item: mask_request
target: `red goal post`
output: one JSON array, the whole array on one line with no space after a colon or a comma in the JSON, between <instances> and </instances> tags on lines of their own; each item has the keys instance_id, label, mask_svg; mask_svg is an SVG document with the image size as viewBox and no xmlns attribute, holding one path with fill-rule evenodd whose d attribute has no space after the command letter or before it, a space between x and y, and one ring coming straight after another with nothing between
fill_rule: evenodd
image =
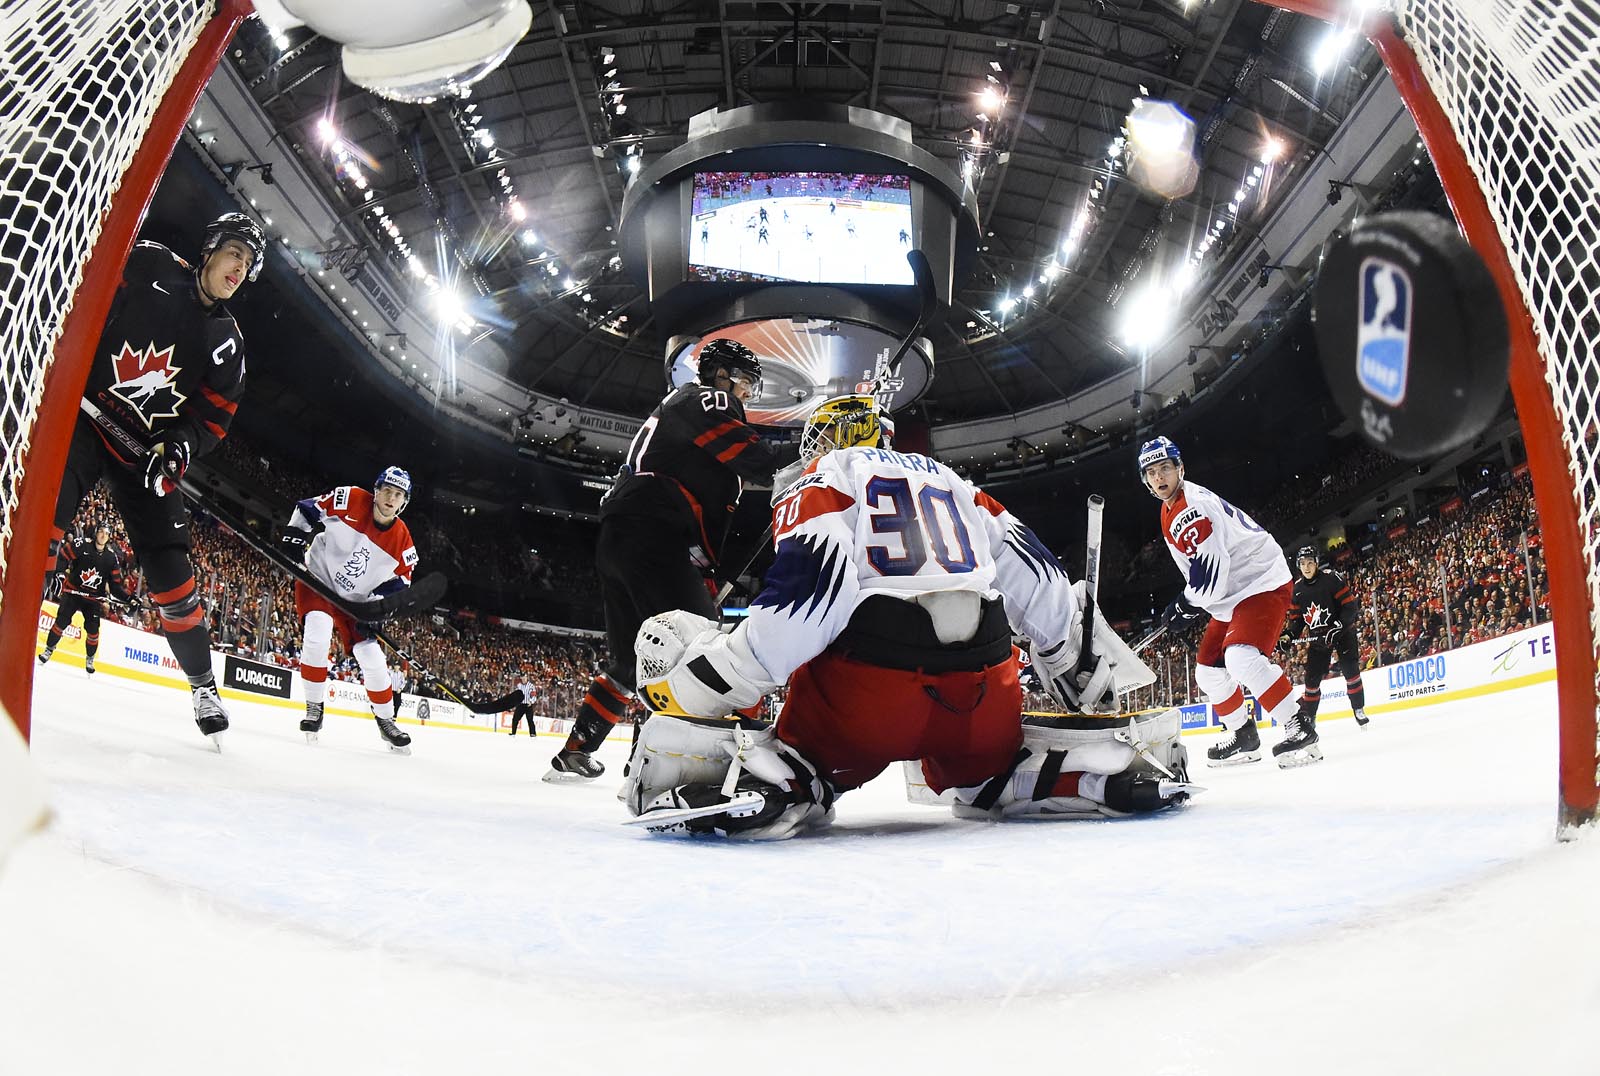
<instances>
[{"instance_id":1,"label":"red goal post","mask_svg":"<svg viewBox=\"0 0 1600 1076\"><path fill-rule=\"evenodd\" d=\"M1417 126L1465 237L1487 261L1505 303L1511 326L1510 384L1526 446L1543 541L1556 649L1560 730L1558 829L1563 838L1594 822L1600 793L1600 734L1596 719L1600 677L1600 376L1600 321L1592 311L1600 292L1600 136L1592 116L1600 106L1600 74L1589 51L1600 29L1594 10L1566 0L1397 0L1392 10L1320 0L1263 0L1271 5L1359 30L1377 50Z\"/></svg>"},{"instance_id":2,"label":"red goal post","mask_svg":"<svg viewBox=\"0 0 1600 1076\"><path fill-rule=\"evenodd\" d=\"M137 232L187 119L237 26L251 10L248 0L8 0L0 58L0 223L0 510L0 705L27 735L44 561L54 505L94 348Z\"/></svg>"}]
</instances>

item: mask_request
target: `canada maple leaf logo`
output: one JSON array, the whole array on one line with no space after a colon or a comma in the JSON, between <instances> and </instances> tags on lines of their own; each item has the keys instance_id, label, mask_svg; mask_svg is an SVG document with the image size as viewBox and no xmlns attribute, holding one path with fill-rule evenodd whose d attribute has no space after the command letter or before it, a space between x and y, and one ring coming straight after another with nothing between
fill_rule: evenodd
<instances>
[{"instance_id":1,"label":"canada maple leaf logo","mask_svg":"<svg viewBox=\"0 0 1600 1076\"><path fill-rule=\"evenodd\" d=\"M173 346L157 351L153 344L143 349L132 348L126 341L112 360L117 382L110 386L109 392L133 409L148 429L152 429L157 419L178 417L180 405L188 398L176 389L175 381L182 368L172 364Z\"/></svg>"}]
</instances>

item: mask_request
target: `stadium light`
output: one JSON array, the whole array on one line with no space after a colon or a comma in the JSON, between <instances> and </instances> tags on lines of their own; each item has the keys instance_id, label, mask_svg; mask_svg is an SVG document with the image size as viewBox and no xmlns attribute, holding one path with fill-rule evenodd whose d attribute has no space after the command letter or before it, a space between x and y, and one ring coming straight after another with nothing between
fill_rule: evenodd
<instances>
[{"instance_id":1,"label":"stadium light","mask_svg":"<svg viewBox=\"0 0 1600 1076\"><path fill-rule=\"evenodd\" d=\"M336 140L338 136L337 128L329 118L323 117L316 123L316 132L320 140L325 144L330 144Z\"/></svg>"},{"instance_id":2,"label":"stadium light","mask_svg":"<svg viewBox=\"0 0 1600 1076\"><path fill-rule=\"evenodd\" d=\"M1333 27L1327 31L1314 48L1311 60L1312 71L1319 77L1325 75L1341 59L1353 36L1349 30Z\"/></svg>"},{"instance_id":3,"label":"stadium light","mask_svg":"<svg viewBox=\"0 0 1600 1076\"><path fill-rule=\"evenodd\" d=\"M1166 332L1175 305L1169 292L1153 282L1133 293L1125 302L1119 334L1124 343L1132 347L1146 349L1157 343Z\"/></svg>"},{"instance_id":4,"label":"stadium light","mask_svg":"<svg viewBox=\"0 0 1600 1076\"><path fill-rule=\"evenodd\" d=\"M523 231L521 235L521 240L523 244L530 247L536 245L538 241L538 237L533 230L529 229Z\"/></svg>"},{"instance_id":5,"label":"stadium light","mask_svg":"<svg viewBox=\"0 0 1600 1076\"><path fill-rule=\"evenodd\" d=\"M514 200L509 203L508 209L510 214L514 221L520 223L526 219L528 214L526 208L520 200Z\"/></svg>"},{"instance_id":6,"label":"stadium light","mask_svg":"<svg viewBox=\"0 0 1600 1076\"><path fill-rule=\"evenodd\" d=\"M464 319L466 314L465 304L460 295L447 288L439 288L432 296L435 312L441 322L452 324L458 323Z\"/></svg>"}]
</instances>

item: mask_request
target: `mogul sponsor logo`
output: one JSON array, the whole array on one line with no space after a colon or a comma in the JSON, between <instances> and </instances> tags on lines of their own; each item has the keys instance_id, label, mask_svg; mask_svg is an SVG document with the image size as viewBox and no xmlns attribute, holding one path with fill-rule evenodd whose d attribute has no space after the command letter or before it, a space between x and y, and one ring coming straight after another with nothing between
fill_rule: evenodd
<instances>
[{"instance_id":1,"label":"mogul sponsor logo","mask_svg":"<svg viewBox=\"0 0 1600 1076\"><path fill-rule=\"evenodd\" d=\"M226 685L241 690L283 698L289 698L291 694L291 675L289 670L229 655L225 658L224 677Z\"/></svg>"}]
</instances>

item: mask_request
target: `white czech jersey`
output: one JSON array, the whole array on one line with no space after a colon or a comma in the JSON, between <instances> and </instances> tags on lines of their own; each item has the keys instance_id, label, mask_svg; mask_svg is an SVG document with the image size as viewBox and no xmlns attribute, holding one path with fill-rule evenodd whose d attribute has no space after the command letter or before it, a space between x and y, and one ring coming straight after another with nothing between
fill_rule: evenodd
<instances>
[{"instance_id":1,"label":"white czech jersey","mask_svg":"<svg viewBox=\"0 0 1600 1076\"><path fill-rule=\"evenodd\" d=\"M1161 507L1161 523L1164 539L1186 582L1184 598L1216 619L1229 622L1238 603L1248 596L1277 589L1291 582L1291 574L1277 541L1248 515L1200 484L1185 479L1178 497Z\"/></svg>"},{"instance_id":2,"label":"white czech jersey","mask_svg":"<svg viewBox=\"0 0 1600 1076\"><path fill-rule=\"evenodd\" d=\"M406 524L399 519L382 529L373 520L371 491L361 487L339 487L318 497L298 502L290 525L307 529L319 519L326 527L310 544L306 564L309 571L343 600L367 601L410 584L419 557Z\"/></svg>"},{"instance_id":3,"label":"white czech jersey","mask_svg":"<svg viewBox=\"0 0 1600 1076\"><path fill-rule=\"evenodd\" d=\"M821 652L843 631L856 607L869 596L883 594L909 599L932 592L957 590L1002 597L1013 628L1046 647L1062 640L1077 607L1066 571L1034 534L995 500L928 456L867 447L831 451L813 463L774 503L773 524L776 557L740 631L771 682L783 683L796 668Z\"/></svg>"}]
</instances>

